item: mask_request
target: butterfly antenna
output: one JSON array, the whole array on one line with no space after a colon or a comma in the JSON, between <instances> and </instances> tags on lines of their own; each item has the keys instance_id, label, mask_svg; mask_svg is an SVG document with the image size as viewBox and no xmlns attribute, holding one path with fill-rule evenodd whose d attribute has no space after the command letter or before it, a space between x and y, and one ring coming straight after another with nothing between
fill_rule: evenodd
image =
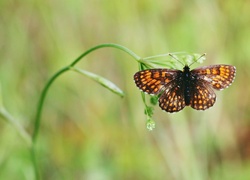
<instances>
[{"instance_id":1,"label":"butterfly antenna","mask_svg":"<svg viewBox=\"0 0 250 180\"><path fill-rule=\"evenodd\" d=\"M204 54L203 54L192 63L188 66L190 66L197 62L198 62L198 60L207 55L206 54L205 52Z\"/></svg>"},{"instance_id":2,"label":"butterfly antenna","mask_svg":"<svg viewBox=\"0 0 250 180\"><path fill-rule=\"evenodd\" d=\"M174 59L176 60L184 66L186 65L182 63L184 62L182 62L172 54L170 52L169 55L170 56Z\"/></svg>"}]
</instances>

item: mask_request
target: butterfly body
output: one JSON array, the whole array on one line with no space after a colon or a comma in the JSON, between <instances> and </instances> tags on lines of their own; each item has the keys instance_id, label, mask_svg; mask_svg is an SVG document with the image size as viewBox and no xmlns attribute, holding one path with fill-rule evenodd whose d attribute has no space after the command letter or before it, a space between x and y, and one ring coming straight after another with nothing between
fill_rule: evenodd
<instances>
[{"instance_id":1,"label":"butterfly body","mask_svg":"<svg viewBox=\"0 0 250 180\"><path fill-rule=\"evenodd\" d=\"M184 93L185 103L186 105L190 105L191 91L190 87L193 82L195 79L194 75L193 77L189 70L190 68L187 66L186 65L183 69L183 72L181 72L182 74L183 80L180 80L183 82L184 86Z\"/></svg>"},{"instance_id":2,"label":"butterfly body","mask_svg":"<svg viewBox=\"0 0 250 180\"><path fill-rule=\"evenodd\" d=\"M180 111L186 106L190 106L195 109L199 110L203 110L207 109L212 106L216 100L216 96L213 89L221 90L227 88L233 81L235 77L236 69L234 66L228 65L218 65L206 66L194 69L190 71L189 66L185 65L183 71L171 69L150 69L137 72L134 76L135 83L141 90L149 94L160 95L159 100L159 106L164 110L171 113Z\"/></svg>"}]
</instances>

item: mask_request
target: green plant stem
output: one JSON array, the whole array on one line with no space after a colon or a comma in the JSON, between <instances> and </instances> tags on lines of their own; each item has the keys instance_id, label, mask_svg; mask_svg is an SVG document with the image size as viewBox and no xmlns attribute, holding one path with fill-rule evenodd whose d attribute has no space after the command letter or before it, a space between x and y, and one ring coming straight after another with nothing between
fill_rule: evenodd
<instances>
[{"instance_id":1,"label":"green plant stem","mask_svg":"<svg viewBox=\"0 0 250 180\"><path fill-rule=\"evenodd\" d=\"M40 98L37 109L37 113L35 119L35 126L32 138L33 143L35 143L35 141L36 141L39 130L40 124L41 115L44 102L47 92L51 85L58 76L67 71L71 68L67 66L67 67L64 68L59 71L54 75L52 77L47 83L43 90L41 95Z\"/></svg>"},{"instance_id":2,"label":"green plant stem","mask_svg":"<svg viewBox=\"0 0 250 180\"><path fill-rule=\"evenodd\" d=\"M53 75L49 80L45 86L42 92L39 100L36 114L35 118L34 127L34 131L32 137L32 144L31 151L32 161L34 165L35 171L36 179L40 179L39 170L36 158L36 154L35 145L38 135L40 126L42 110L44 105L44 101L48 91L51 85L55 80L58 77L65 72L69 70L74 66L84 57L91 52L98 49L108 47L116 48L121 50L127 53L133 57L136 61L139 61L141 58L132 51L125 47L117 44L108 43L110 44L101 44L92 48L91 48L85 52L81 55L69 65L63 68Z\"/></svg>"},{"instance_id":3,"label":"green plant stem","mask_svg":"<svg viewBox=\"0 0 250 180\"><path fill-rule=\"evenodd\" d=\"M31 155L33 164L34 164L36 178L37 180L40 179L39 170L38 165L36 160L35 145L39 130L41 117L42 110L45 98L49 88L55 79L60 75L65 72L69 70L69 67L65 67L59 71L53 76L52 77L48 82L44 88L40 97L39 104L38 102L37 112L35 120L35 125L33 134L32 139Z\"/></svg>"},{"instance_id":4,"label":"green plant stem","mask_svg":"<svg viewBox=\"0 0 250 180\"><path fill-rule=\"evenodd\" d=\"M168 53L156 55L143 58L143 60L146 60L158 58L169 56L171 57L171 55L177 55L184 54L188 54L185 52L175 52L171 53Z\"/></svg>"},{"instance_id":5,"label":"green plant stem","mask_svg":"<svg viewBox=\"0 0 250 180\"><path fill-rule=\"evenodd\" d=\"M91 48L85 52L81 55L68 66L67 66L55 73L45 86L40 97L40 99L38 105L37 112L35 118L35 126L32 138L33 143L34 142L36 141L40 125L41 114L45 98L46 95L49 88L53 82L58 76L67 71L77 63L84 57L91 52L97 49L107 47L111 47L119 49L127 53L133 57L134 57L138 62L141 58L133 52L127 48L123 46L116 44L102 44Z\"/></svg>"},{"instance_id":6,"label":"green plant stem","mask_svg":"<svg viewBox=\"0 0 250 180\"><path fill-rule=\"evenodd\" d=\"M71 65L72 67L82 58L91 52L97 49L106 47L110 47L119 49L127 53L133 57L135 58L135 60L139 61L141 58L132 51L129 49L123 46L116 44L109 43L107 44L102 44L89 49L90 50L88 50L80 56L74 61L73 62Z\"/></svg>"}]
</instances>

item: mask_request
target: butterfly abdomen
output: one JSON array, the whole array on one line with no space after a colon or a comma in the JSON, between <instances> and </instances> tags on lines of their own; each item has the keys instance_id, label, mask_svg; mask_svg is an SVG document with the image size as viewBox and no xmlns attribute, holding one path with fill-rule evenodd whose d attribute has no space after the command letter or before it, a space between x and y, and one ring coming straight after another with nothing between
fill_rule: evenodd
<instances>
[{"instance_id":1,"label":"butterfly abdomen","mask_svg":"<svg viewBox=\"0 0 250 180\"><path fill-rule=\"evenodd\" d=\"M190 105L191 93L191 87L190 89L191 85L190 87L191 81L191 74L189 70L189 67L187 66L185 66L183 70L183 78L184 82L183 80L184 88L184 93L185 105L188 105L186 106Z\"/></svg>"}]
</instances>

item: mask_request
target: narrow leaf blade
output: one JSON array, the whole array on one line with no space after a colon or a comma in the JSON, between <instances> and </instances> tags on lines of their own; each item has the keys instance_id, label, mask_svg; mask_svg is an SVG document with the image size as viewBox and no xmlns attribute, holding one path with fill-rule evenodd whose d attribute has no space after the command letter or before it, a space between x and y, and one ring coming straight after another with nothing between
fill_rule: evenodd
<instances>
[{"instance_id":1,"label":"narrow leaf blade","mask_svg":"<svg viewBox=\"0 0 250 180\"><path fill-rule=\"evenodd\" d=\"M112 82L105 78L91 72L84 70L76 68L73 68L71 69L77 72L86 76L95 81L104 87L108 89L114 93L120 96L120 97L124 97L124 92L117 86Z\"/></svg>"}]
</instances>

